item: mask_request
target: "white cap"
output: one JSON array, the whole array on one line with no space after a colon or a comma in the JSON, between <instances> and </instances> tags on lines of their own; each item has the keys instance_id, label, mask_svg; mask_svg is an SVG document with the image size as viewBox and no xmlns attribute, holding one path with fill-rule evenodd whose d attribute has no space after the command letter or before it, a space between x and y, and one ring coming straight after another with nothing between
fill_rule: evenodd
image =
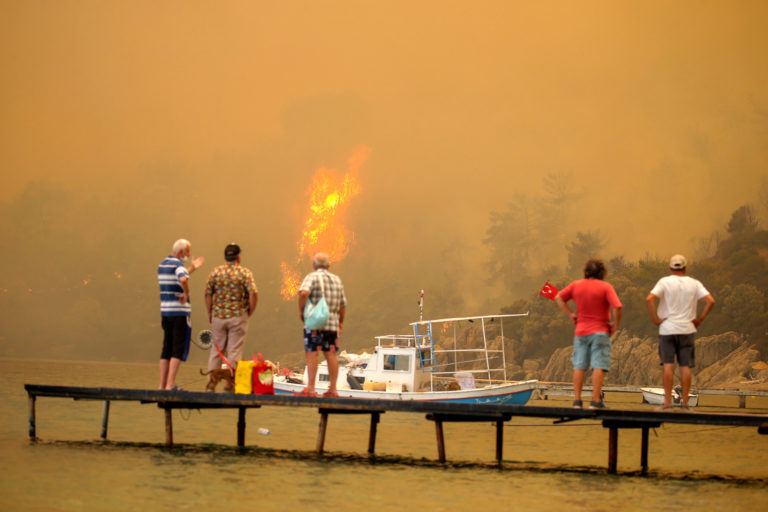
<instances>
[{"instance_id":1,"label":"white cap","mask_svg":"<svg viewBox=\"0 0 768 512\"><path fill-rule=\"evenodd\" d=\"M687 267L687 263L686 259L683 255L677 254L672 256L670 260L670 268L674 270L681 270Z\"/></svg>"}]
</instances>

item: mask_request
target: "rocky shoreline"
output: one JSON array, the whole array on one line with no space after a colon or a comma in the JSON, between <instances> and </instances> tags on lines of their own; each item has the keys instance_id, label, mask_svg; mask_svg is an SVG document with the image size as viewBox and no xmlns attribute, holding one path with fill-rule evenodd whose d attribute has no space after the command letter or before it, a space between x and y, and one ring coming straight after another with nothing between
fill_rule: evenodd
<instances>
[{"instance_id":1,"label":"rocky shoreline","mask_svg":"<svg viewBox=\"0 0 768 512\"><path fill-rule=\"evenodd\" d=\"M768 364L759 359L759 352L741 335L735 332L729 332L696 339L696 366L693 372L693 386L698 388L717 389L768 389ZM611 368L606 377L606 385L649 386L660 386L662 382L661 369L658 358L658 339L630 337L623 331L613 339L613 352ZM508 360L507 368L508 378L516 380L531 379L552 382L571 382L573 369L571 363L572 345L556 350L549 359L528 359L517 362Z\"/></svg>"}]
</instances>

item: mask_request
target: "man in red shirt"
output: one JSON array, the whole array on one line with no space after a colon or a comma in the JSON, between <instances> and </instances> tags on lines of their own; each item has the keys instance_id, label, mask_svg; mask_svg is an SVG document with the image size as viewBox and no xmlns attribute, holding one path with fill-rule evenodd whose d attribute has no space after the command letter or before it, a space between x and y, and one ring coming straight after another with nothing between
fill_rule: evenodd
<instances>
[{"instance_id":1,"label":"man in red shirt","mask_svg":"<svg viewBox=\"0 0 768 512\"><path fill-rule=\"evenodd\" d=\"M605 372L610 369L611 359L611 337L618 329L621 317L622 305L612 285L604 281L606 271L604 263L598 259L591 259L586 262L584 270L584 279L575 281L559 292L555 300L562 311L568 315L575 324L573 362L574 408L582 408L581 394L586 370L591 364L593 391L589 409L600 409L605 408L601 395ZM573 299L578 312L572 311L567 302Z\"/></svg>"}]
</instances>

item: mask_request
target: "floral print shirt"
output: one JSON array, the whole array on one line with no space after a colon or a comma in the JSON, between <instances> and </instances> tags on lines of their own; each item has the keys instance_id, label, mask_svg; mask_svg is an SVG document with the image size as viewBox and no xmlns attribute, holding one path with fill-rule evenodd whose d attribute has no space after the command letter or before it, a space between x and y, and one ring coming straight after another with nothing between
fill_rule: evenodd
<instances>
[{"instance_id":1,"label":"floral print shirt","mask_svg":"<svg viewBox=\"0 0 768 512\"><path fill-rule=\"evenodd\" d=\"M226 319L249 314L249 296L251 291L258 292L251 271L235 262L231 262L217 267L209 274L205 292L205 296L212 296L212 317Z\"/></svg>"}]
</instances>

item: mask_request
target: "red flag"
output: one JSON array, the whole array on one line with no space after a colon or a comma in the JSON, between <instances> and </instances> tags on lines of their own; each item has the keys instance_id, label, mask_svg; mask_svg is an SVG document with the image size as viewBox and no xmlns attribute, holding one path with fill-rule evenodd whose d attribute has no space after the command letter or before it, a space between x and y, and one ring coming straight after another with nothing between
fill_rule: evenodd
<instances>
[{"instance_id":1,"label":"red flag","mask_svg":"<svg viewBox=\"0 0 768 512\"><path fill-rule=\"evenodd\" d=\"M548 282L546 282L543 286L539 293L539 295L546 297L552 300L554 300L559 290Z\"/></svg>"}]
</instances>

